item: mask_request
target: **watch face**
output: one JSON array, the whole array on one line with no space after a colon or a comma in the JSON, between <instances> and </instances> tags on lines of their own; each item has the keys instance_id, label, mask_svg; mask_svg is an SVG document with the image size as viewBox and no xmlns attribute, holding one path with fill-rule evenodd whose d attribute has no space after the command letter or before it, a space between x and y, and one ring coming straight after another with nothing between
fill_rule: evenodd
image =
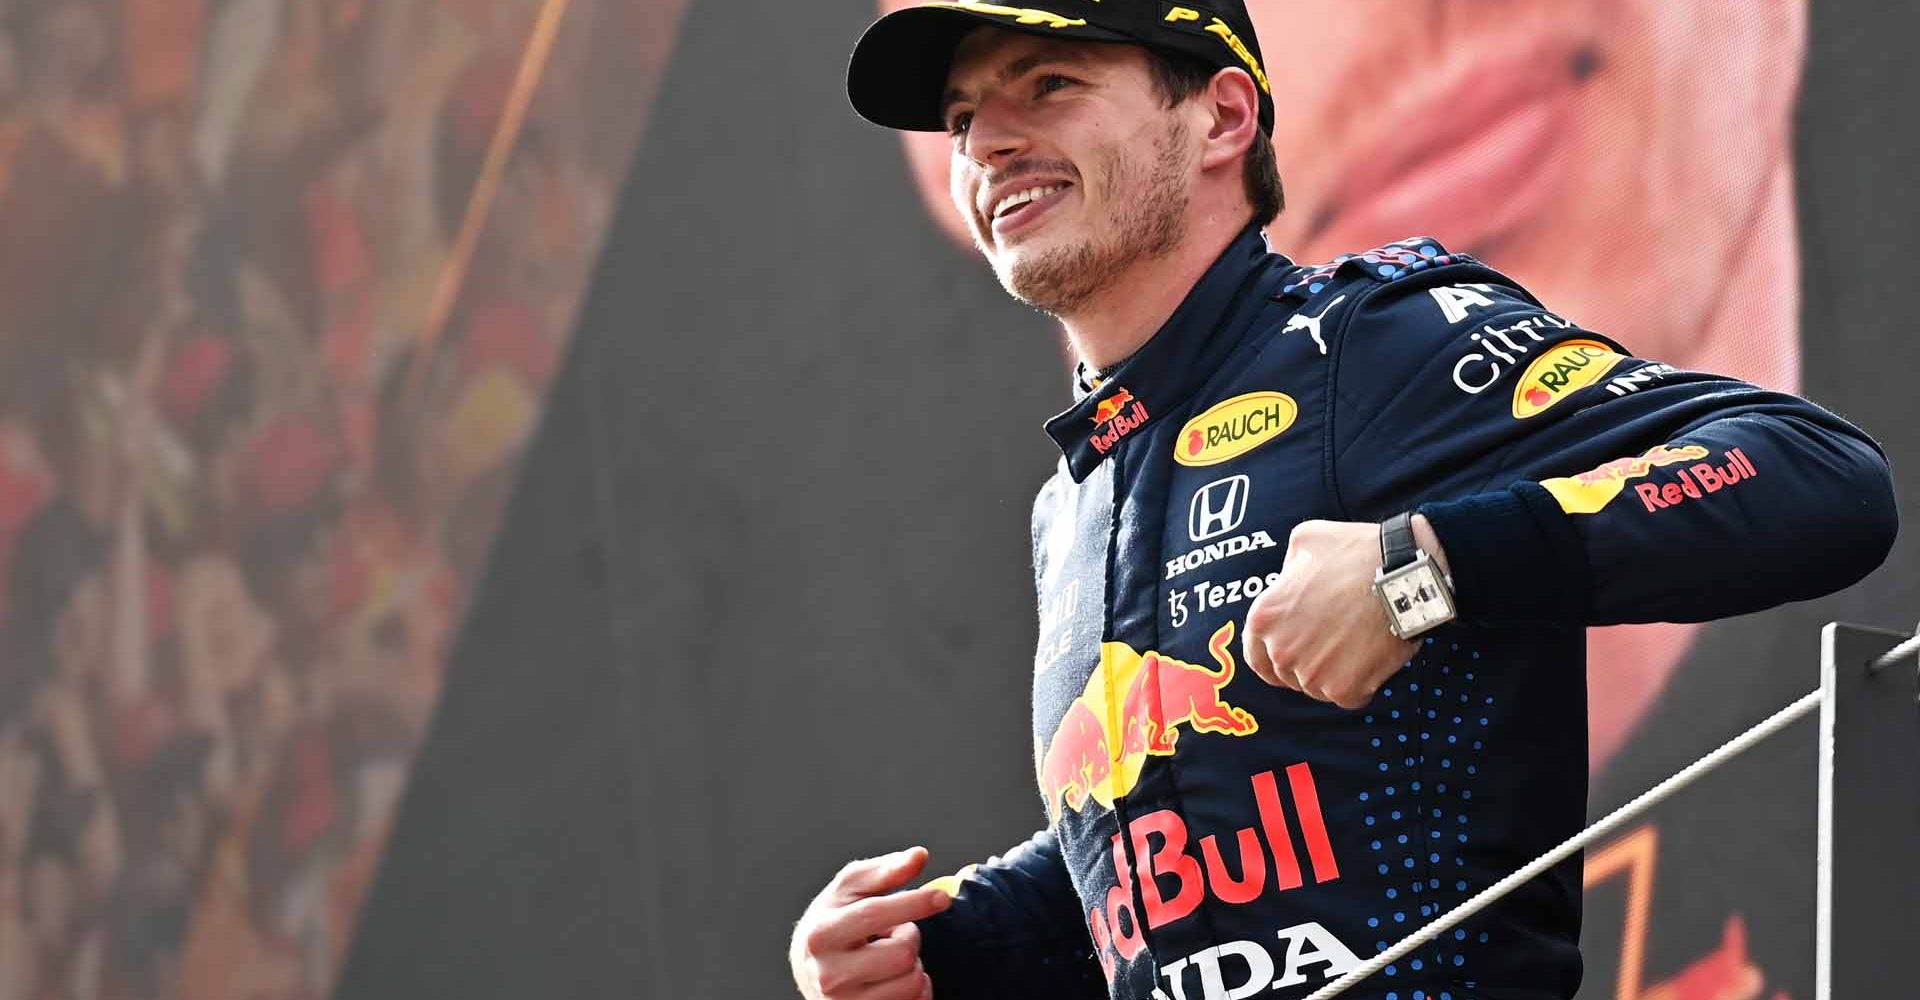
<instances>
[{"instance_id":1,"label":"watch face","mask_svg":"<svg viewBox=\"0 0 1920 1000\"><path fill-rule=\"evenodd\" d=\"M1439 581L1437 572L1430 563L1422 562L1379 582L1379 589L1400 632L1406 635L1446 622L1453 617L1453 612Z\"/></svg>"}]
</instances>

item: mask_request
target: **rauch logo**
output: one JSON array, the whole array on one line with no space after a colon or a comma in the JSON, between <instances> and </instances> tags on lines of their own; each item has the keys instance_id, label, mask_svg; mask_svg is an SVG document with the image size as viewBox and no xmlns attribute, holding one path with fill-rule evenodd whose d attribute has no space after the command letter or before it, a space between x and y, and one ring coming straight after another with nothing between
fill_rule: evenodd
<instances>
[{"instance_id":1,"label":"rauch logo","mask_svg":"<svg viewBox=\"0 0 1920 1000\"><path fill-rule=\"evenodd\" d=\"M1606 345L1592 340L1576 339L1556 345L1526 369L1515 389L1511 412L1515 418L1526 419L1545 411L1576 390L1596 383L1625 358Z\"/></svg>"},{"instance_id":2,"label":"rauch logo","mask_svg":"<svg viewBox=\"0 0 1920 1000\"><path fill-rule=\"evenodd\" d=\"M1215 404L1185 424L1175 440L1174 458L1178 463L1192 467L1210 466L1226 462L1252 451L1278 436L1292 425L1298 415L1298 405L1289 395L1275 391L1264 391L1240 395Z\"/></svg>"}]
</instances>

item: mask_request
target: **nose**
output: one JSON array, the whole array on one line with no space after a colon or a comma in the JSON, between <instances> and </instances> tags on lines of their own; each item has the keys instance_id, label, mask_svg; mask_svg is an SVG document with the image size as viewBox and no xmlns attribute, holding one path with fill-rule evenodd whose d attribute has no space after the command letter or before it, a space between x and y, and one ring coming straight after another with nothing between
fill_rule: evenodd
<instances>
[{"instance_id":1,"label":"nose","mask_svg":"<svg viewBox=\"0 0 1920 1000\"><path fill-rule=\"evenodd\" d=\"M995 96L982 101L973 111L962 149L965 156L984 167L1000 168L1027 151L1028 143L1025 130L1016 111L1007 102Z\"/></svg>"}]
</instances>

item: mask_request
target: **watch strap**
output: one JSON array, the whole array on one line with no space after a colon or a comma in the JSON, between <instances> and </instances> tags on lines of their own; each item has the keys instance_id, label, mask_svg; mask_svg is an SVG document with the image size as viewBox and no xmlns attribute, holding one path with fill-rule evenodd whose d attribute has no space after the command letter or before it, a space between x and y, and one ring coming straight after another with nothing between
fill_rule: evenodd
<instances>
[{"instance_id":1,"label":"watch strap","mask_svg":"<svg viewBox=\"0 0 1920 1000\"><path fill-rule=\"evenodd\" d=\"M1412 524L1412 511L1396 514L1381 524L1382 572L1389 572L1401 568L1414 562L1419 553L1415 540Z\"/></svg>"}]
</instances>

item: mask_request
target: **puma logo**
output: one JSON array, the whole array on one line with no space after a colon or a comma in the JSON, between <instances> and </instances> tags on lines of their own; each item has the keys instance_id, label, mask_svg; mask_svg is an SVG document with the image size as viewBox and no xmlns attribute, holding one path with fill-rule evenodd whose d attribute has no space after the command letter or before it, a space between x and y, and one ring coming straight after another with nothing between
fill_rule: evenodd
<instances>
[{"instance_id":1,"label":"puma logo","mask_svg":"<svg viewBox=\"0 0 1920 1000\"><path fill-rule=\"evenodd\" d=\"M1299 313L1294 314L1283 329L1282 334L1306 330L1310 334L1323 356L1327 354L1327 347L1320 330L1322 320L1331 310L1339 305L1347 297L1343 294L1334 299L1318 316L1309 316Z\"/></svg>"}]
</instances>

